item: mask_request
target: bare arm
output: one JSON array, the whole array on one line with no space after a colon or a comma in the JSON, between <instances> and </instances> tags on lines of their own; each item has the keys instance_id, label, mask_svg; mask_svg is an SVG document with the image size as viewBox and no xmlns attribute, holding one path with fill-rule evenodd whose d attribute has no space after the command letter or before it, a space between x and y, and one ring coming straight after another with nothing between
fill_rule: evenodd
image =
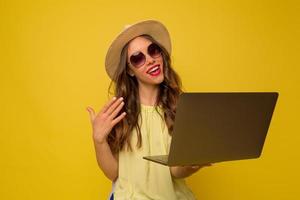
<instances>
[{"instance_id":1,"label":"bare arm","mask_svg":"<svg viewBox=\"0 0 300 200\"><path fill-rule=\"evenodd\" d=\"M113 154L107 142L99 143L96 141L94 141L94 143L98 165L106 176L108 178L112 181L114 181L117 179L118 175L118 161L116 157Z\"/></svg>"},{"instance_id":2,"label":"bare arm","mask_svg":"<svg viewBox=\"0 0 300 200\"><path fill-rule=\"evenodd\" d=\"M98 165L104 173L110 180L115 181L118 176L118 161L117 156L113 154L107 141L107 138L113 127L125 117L126 113L124 112L120 114L119 113L123 106L124 105L123 98L118 99L114 98L108 102L97 115L96 115L94 110L90 107L86 107L89 113L93 129L93 138Z\"/></svg>"}]
</instances>

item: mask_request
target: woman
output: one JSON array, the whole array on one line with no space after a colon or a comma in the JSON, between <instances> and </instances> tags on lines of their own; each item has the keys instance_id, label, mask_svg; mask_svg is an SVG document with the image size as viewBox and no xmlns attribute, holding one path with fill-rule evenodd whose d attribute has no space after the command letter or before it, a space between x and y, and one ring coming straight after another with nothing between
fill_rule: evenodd
<instances>
[{"instance_id":1,"label":"woman","mask_svg":"<svg viewBox=\"0 0 300 200\"><path fill-rule=\"evenodd\" d=\"M99 166L107 177L114 182L114 198L118 200L133 199L141 200L146 199L164 199L168 200L183 199L195 199L194 195L186 185L184 179L205 166L184 166L168 167L142 159L143 156L168 154L176 109L176 102L181 92L181 80L171 66L170 56L171 52L171 43L168 31L163 24L154 20L146 20L127 27L112 43L107 53L105 62L106 70L114 85L115 97L108 102L97 115L92 108L88 107L93 128L93 137L96 151L96 155Z\"/></svg>"}]
</instances>

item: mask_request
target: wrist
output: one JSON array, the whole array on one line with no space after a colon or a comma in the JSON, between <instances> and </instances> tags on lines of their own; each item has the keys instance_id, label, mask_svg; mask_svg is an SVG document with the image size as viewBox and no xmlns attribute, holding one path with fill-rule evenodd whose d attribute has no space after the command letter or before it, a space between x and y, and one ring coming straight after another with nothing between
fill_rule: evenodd
<instances>
[{"instance_id":1,"label":"wrist","mask_svg":"<svg viewBox=\"0 0 300 200\"><path fill-rule=\"evenodd\" d=\"M100 145L107 144L108 142L107 143L107 138L103 138L93 137L93 139L94 143Z\"/></svg>"}]
</instances>

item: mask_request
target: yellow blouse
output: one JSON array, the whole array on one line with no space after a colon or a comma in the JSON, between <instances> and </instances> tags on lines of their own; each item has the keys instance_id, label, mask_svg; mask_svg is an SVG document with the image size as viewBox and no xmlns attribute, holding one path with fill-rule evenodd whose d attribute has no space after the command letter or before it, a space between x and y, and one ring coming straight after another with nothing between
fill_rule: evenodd
<instances>
[{"instance_id":1,"label":"yellow blouse","mask_svg":"<svg viewBox=\"0 0 300 200\"><path fill-rule=\"evenodd\" d=\"M168 154L171 140L171 136L168 134L168 130L164 120L163 121L159 113L163 114L162 109L158 107L159 114L156 110L154 106L141 105L141 113L139 121L142 137L142 146L139 150L136 146L137 140L137 135L136 130L134 130L131 138L131 142L133 150L132 152L124 150L119 153L119 173L118 178L115 183L114 194L114 199L119 200L150 200L148 199L156 200L194 200L195 198L193 194L185 183L184 179L176 179L172 178L169 167L146 160L142 158L143 156L154 155L164 155Z\"/></svg>"}]
</instances>

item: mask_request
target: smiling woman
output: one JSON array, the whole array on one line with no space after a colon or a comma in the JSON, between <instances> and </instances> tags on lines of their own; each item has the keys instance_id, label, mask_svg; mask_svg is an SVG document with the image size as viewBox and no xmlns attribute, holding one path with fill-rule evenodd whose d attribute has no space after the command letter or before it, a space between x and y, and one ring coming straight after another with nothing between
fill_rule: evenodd
<instances>
[{"instance_id":1,"label":"smiling woman","mask_svg":"<svg viewBox=\"0 0 300 200\"><path fill-rule=\"evenodd\" d=\"M140 22L128 27L113 41L107 53L106 60L106 70L113 82L110 87L114 86L115 97L105 105L101 111L96 115L93 109L89 107L92 125L97 158L99 166L107 177L116 184L113 192L115 199L195 199L193 192L186 186L184 178L199 170L202 166L183 166L167 167L147 161L141 158L146 155L167 154L169 150L176 109L176 103L181 91L181 82L179 77L172 67L170 58L171 48L169 33L163 24L154 20L149 20Z\"/></svg>"},{"instance_id":2,"label":"smiling woman","mask_svg":"<svg viewBox=\"0 0 300 200\"><path fill-rule=\"evenodd\" d=\"M140 36L132 40L129 44L127 50L127 56L129 61L128 66L128 70L132 77L135 76L140 88L146 87L150 87L154 85L157 85L163 82L164 78L163 67L164 69L163 62L163 58L161 54L161 48L154 43L152 43L149 35L148 37L149 39L145 38L148 36ZM138 52L135 51L138 50Z\"/></svg>"}]
</instances>

